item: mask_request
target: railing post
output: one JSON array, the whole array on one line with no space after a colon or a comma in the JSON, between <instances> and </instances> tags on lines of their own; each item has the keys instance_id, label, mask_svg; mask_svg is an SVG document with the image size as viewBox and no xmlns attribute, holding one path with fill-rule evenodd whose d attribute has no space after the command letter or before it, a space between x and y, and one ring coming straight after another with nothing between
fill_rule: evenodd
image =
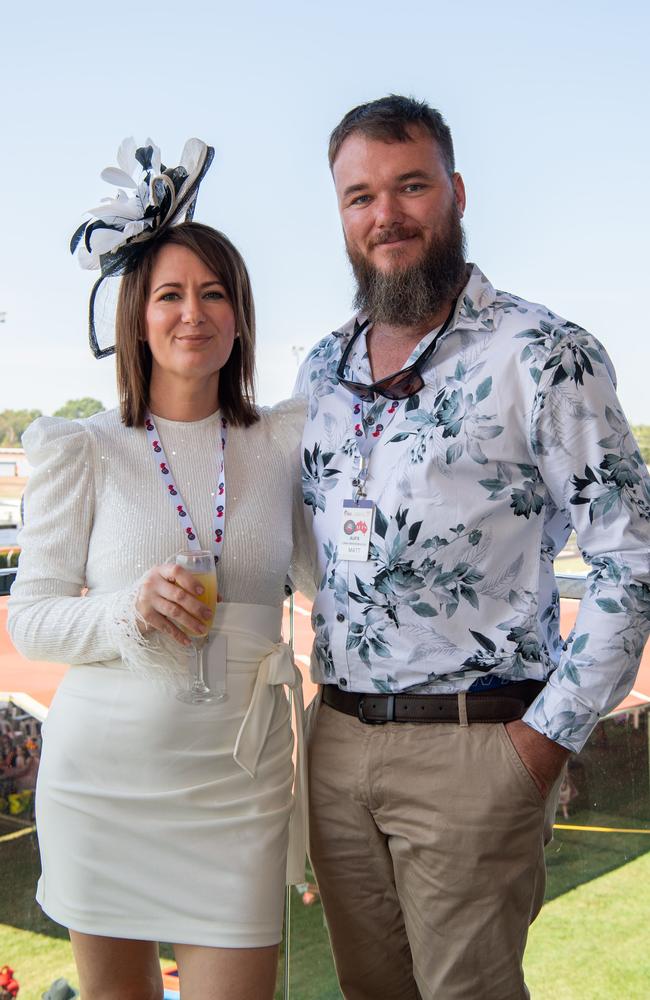
<instances>
[{"instance_id":1,"label":"railing post","mask_svg":"<svg viewBox=\"0 0 650 1000\"><path fill-rule=\"evenodd\" d=\"M648 784L650 790L650 711L645 713L645 719L647 740L648 750Z\"/></svg>"},{"instance_id":2,"label":"railing post","mask_svg":"<svg viewBox=\"0 0 650 1000\"><path fill-rule=\"evenodd\" d=\"M283 988L283 1000L289 1000L290 996L290 941L291 919L291 886L287 884L285 899L284 932L284 965ZM292 651L294 648L294 595L292 589L289 596L289 644ZM291 691L288 692L290 712L293 710L293 700Z\"/></svg>"}]
</instances>

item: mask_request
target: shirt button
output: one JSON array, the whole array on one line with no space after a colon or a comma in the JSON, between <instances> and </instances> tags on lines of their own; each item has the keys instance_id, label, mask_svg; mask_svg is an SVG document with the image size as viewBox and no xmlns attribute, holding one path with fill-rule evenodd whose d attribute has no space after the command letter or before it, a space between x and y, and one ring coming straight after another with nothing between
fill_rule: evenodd
<instances>
[{"instance_id":1,"label":"shirt button","mask_svg":"<svg viewBox=\"0 0 650 1000\"><path fill-rule=\"evenodd\" d=\"M336 620L339 622L344 622L345 618L344 614L339 612L336 616Z\"/></svg>"},{"instance_id":2,"label":"shirt button","mask_svg":"<svg viewBox=\"0 0 650 1000\"><path fill-rule=\"evenodd\" d=\"M339 685L342 687L347 687L347 680L344 678L340 678L339 681Z\"/></svg>"},{"instance_id":3,"label":"shirt button","mask_svg":"<svg viewBox=\"0 0 650 1000\"><path fill-rule=\"evenodd\" d=\"M374 418L372 416L368 416L366 420L366 424L371 427L375 422Z\"/></svg>"}]
</instances>

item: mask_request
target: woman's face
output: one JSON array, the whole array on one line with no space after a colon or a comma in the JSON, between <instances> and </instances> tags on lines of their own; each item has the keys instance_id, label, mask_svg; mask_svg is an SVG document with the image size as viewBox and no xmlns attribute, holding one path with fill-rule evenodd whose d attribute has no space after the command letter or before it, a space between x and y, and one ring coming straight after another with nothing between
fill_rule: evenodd
<instances>
[{"instance_id":1,"label":"woman's face","mask_svg":"<svg viewBox=\"0 0 650 1000\"><path fill-rule=\"evenodd\" d=\"M166 245L159 251L153 267L145 313L146 338L152 352L154 371L187 379L204 378L219 372L230 356L236 334L236 323L233 309L226 296L226 292L218 277L190 249L175 245Z\"/></svg>"}]
</instances>

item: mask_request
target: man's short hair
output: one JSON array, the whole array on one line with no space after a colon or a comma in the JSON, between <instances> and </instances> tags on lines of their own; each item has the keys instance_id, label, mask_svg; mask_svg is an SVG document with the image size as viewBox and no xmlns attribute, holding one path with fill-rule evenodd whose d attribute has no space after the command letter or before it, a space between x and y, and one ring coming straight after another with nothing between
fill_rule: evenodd
<instances>
[{"instance_id":1,"label":"man's short hair","mask_svg":"<svg viewBox=\"0 0 650 1000\"><path fill-rule=\"evenodd\" d=\"M408 127L417 127L425 129L437 143L450 176L455 172L455 162L452 136L448 126L440 112L432 108L424 101L398 95L390 95L354 108L347 113L333 131L330 137L328 155L331 170L343 143L351 134L360 133L372 139L387 142L405 142L413 140Z\"/></svg>"}]
</instances>

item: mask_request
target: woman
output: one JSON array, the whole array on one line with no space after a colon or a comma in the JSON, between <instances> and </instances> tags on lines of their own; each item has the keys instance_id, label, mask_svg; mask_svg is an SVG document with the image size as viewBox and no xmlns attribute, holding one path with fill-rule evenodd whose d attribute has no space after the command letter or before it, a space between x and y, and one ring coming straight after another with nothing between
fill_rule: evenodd
<instances>
[{"instance_id":1,"label":"woman","mask_svg":"<svg viewBox=\"0 0 650 1000\"><path fill-rule=\"evenodd\" d=\"M35 787L39 763L39 757L37 747L33 740L26 740L22 747L20 753L16 750L12 763L4 767L2 777L11 781L14 792L33 791Z\"/></svg>"},{"instance_id":2,"label":"woman","mask_svg":"<svg viewBox=\"0 0 650 1000\"><path fill-rule=\"evenodd\" d=\"M37 793L37 816L43 872L36 897L49 916L69 927L83 997L146 1000L163 996L156 941L173 942L184 1000L264 1000L273 996L281 928L292 781L290 711L281 684L296 685L299 675L280 640L284 583L296 542L292 537L292 506L302 524L298 450L304 408L294 401L260 411L252 402L254 311L248 276L240 255L224 236L204 226L188 222L160 229L122 279L116 319L117 366L120 409L75 422L41 417L23 438L34 471L28 490L20 565L10 604L10 632L17 647L28 656L70 662L47 717ZM209 548L220 530L216 631L227 640L227 701L186 705L175 697L191 663L185 629L205 633L205 606L195 597L193 576L167 560L184 547L189 536L179 508L188 516L201 548ZM293 849L299 856L304 833L298 828ZM212 520L221 505L223 530ZM294 858L294 881L304 878ZM161 476L161 457L173 478Z\"/></svg>"}]
</instances>

